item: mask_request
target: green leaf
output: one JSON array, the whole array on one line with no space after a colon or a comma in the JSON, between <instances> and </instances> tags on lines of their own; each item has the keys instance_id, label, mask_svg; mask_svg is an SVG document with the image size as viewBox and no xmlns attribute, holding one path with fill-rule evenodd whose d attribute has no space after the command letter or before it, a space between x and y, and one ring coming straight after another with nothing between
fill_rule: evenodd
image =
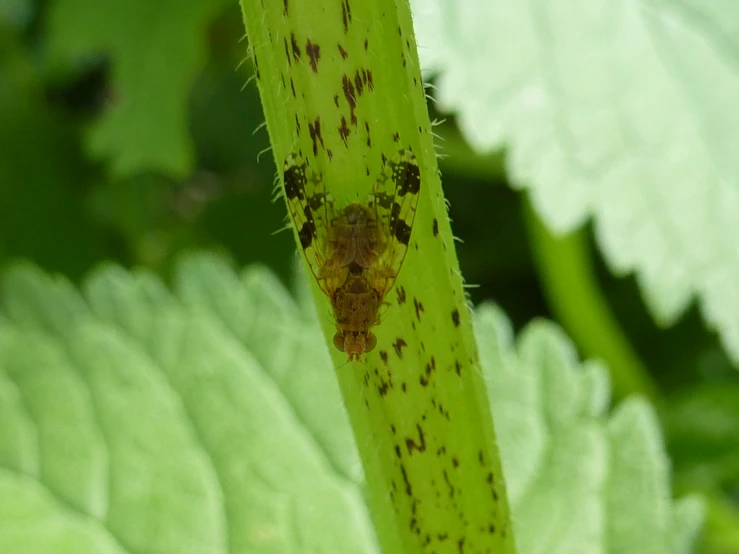
<instances>
[{"instance_id":1,"label":"green leaf","mask_svg":"<svg viewBox=\"0 0 739 554\"><path fill-rule=\"evenodd\" d=\"M237 275L222 260L209 254L185 258L178 271L174 294L149 272L129 273L116 266L104 266L85 281L81 294L63 280L49 277L30 265L17 266L3 275L0 324L0 551L60 554L86 552L209 553L379 552L365 504L358 455L310 296L303 290L304 307L296 305L271 274L257 266ZM598 364L579 364L571 344L554 325L540 320L528 326L514 344L510 324L497 308L484 306L475 318L484 376L495 417L520 553L607 553L648 551L652 554L689 552L701 520L702 508L694 499L670 501L668 464L652 412L644 400L630 399L608 418L609 385L606 371Z\"/></svg>"},{"instance_id":2,"label":"green leaf","mask_svg":"<svg viewBox=\"0 0 739 554\"><path fill-rule=\"evenodd\" d=\"M731 27L739 18L739 4L728 2L599 2L583 5L548 2L415 0L415 21L423 64L437 75L438 100L443 110L456 113L461 130L474 148L481 152L507 147L509 173L515 186L529 189L535 208L552 229L563 235L593 217L598 242L614 273L635 272L654 317L662 324L673 323L697 295L706 321L720 331L726 349L739 363L739 254L734 239L739 231L739 165L735 150L739 137L739 112L732 108L739 93L737 33Z\"/></svg>"},{"instance_id":3,"label":"green leaf","mask_svg":"<svg viewBox=\"0 0 739 554\"><path fill-rule=\"evenodd\" d=\"M317 324L294 317L299 310L265 271L250 271L241 279L210 258L195 258L186 262L180 276L180 297L173 296L150 273L129 274L117 267L103 267L86 282L83 297L63 281L53 280L32 267L18 266L4 276L2 304L7 317L0 332L0 398L0 430L1 490L10 502L0 503L0 551L67 552L117 551L161 553L183 552L377 552L359 484L357 459L335 382Z\"/></svg>"},{"instance_id":4,"label":"green leaf","mask_svg":"<svg viewBox=\"0 0 739 554\"><path fill-rule=\"evenodd\" d=\"M79 513L71 509L47 490L41 483L24 475L0 468L0 520L4 524L0 534L0 544L6 552L60 553L91 554L123 554L127 552L99 523L90 518L80 517Z\"/></svg>"},{"instance_id":5,"label":"green leaf","mask_svg":"<svg viewBox=\"0 0 739 554\"><path fill-rule=\"evenodd\" d=\"M510 323L496 307L484 306L477 311L476 327L480 351L503 458L506 481L511 500L519 552L578 553L641 552L660 553L689 552L702 521L702 507L695 498L687 498L673 504L670 495L668 461L652 408L643 400L632 398L621 405L612 416L608 417L609 384L606 370L600 364L578 364L573 346L557 327L545 320L529 324L514 345Z\"/></svg>"},{"instance_id":6,"label":"green leaf","mask_svg":"<svg viewBox=\"0 0 739 554\"><path fill-rule=\"evenodd\" d=\"M89 128L88 147L95 157L109 160L113 175L124 177L146 170L165 172L180 178L190 172L193 161L193 148L188 135L187 104L193 81L205 58L207 26L226 4L225 0L161 1L134 0L101 3L94 0L61 0L52 4L49 22L49 38L52 57L66 60L96 54L109 55L112 68L111 97L105 115Z\"/></svg>"}]
</instances>

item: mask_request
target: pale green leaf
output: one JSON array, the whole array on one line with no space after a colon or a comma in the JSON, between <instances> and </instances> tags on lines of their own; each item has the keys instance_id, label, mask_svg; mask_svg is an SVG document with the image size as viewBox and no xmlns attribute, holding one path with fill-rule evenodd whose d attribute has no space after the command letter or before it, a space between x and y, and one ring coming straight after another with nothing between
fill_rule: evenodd
<instances>
[{"instance_id":1,"label":"pale green leaf","mask_svg":"<svg viewBox=\"0 0 739 554\"><path fill-rule=\"evenodd\" d=\"M103 527L100 522L80 514L66 505L38 481L22 474L0 468L0 521L3 525L0 529L0 544L4 552L13 552L95 554L124 554L128 552Z\"/></svg>"},{"instance_id":2,"label":"pale green leaf","mask_svg":"<svg viewBox=\"0 0 739 554\"><path fill-rule=\"evenodd\" d=\"M87 279L80 293L63 280L51 278L31 266L16 266L2 278L0 350L0 551L62 554L86 552L186 553L378 553L362 487L362 472L320 327L310 310L296 305L267 269L251 268L237 276L222 259L208 254L185 258L177 273L173 293L151 274L106 266ZM579 363L573 347L556 325L543 321L532 323L515 342L509 323L497 308L481 307L475 321L482 362L503 459L507 488L511 499L519 553L604 554L641 551L638 546L648 544L650 554L689 553L701 523L702 505L694 500L671 501L668 464L654 416L645 401L629 400L608 417L609 391L607 372L600 364Z\"/></svg>"},{"instance_id":3,"label":"pale green leaf","mask_svg":"<svg viewBox=\"0 0 739 554\"><path fill-rule=\"evenodd\" d=\"M667 2L659 1L532 2L468 0L413 0L421 60L436 77L437 98L443 110L456 113L463 134L478 152L507 148L509 173L515 186L528 189L539 214L555 230L563 234L593 218L598 243L613 270L619 274L635 272L656 320L666 325L675 321L697 295L707 322L718 330L729 353L739 363L739 252L735 239L739 234L739 112L734 108L739 94L739 43L737 31L739 4L728 0Z\"/></svg>"},{"instance_id":4,"label":"pale green leaf","mask_svg":"<svg viewBox=\"0 0 739 554\"><path fill-rule=\"evenodd\" d=\"M505 475L512 506L519 553L604 554L627 552L648 552L652 554L670 554L690 551L702 521L702 508L693 498L673 504L670 491L669 463L652 409L644 400L631 399L620 406L612 416L607 416L608 392L607 372L599 364L579 364L573 346L556 326L540 320L528 326L514 344L509 323L497 308L484 306L478 309L476 327L482 362L502 453Z\"/></svg>"},{"instance_id":5,"label":"pale green leaf","mask_svg":"<svg viewBox=\"0 0 739 554\"><path fill-rule=\"evenodd\" d=\"M173 296L149 273L129 274L116 267L104 267L87 280L82 296L64 281L51 279L32 267L19 266L4 275L2 301L6 316L0 334L0 497L13 500L0 503L0 551L65 554L82 552L201 553L377 552L360 486L361 473L341 402L318 325L295 317L300 312L270 274L260 269L247 272L241 280L221 262L206 256L186 261L179 275L179 293Z\"/></svg>"}]
</instances>

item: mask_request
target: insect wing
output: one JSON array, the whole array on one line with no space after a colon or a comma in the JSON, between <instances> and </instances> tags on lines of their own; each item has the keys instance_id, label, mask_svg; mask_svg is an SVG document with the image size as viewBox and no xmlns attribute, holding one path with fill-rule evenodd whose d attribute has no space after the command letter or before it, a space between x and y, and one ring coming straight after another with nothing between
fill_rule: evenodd
<instances>
[{"instance_id":1,"label":"insect wing","mask_svg":"<svg viewBox=\"0 0 739 554\"><path fill-rule=\"evenodd\" d=\"M373 204L379 218L383 221L388 234L387 243L378 266L376 278L382 297L389 292L399 272L408 249L419 197L421 183L420 170L416 156L409 148L399 151L388 163L382 176L375 184L373 190Z\"/></svg>"},{"instance_id":2,"label":"insect wing","mask_svg":"<svg viewBox=\"0 0 739 554\"><path fill-rule=\"evenodd\" d=\"M324 184L319 175L312 172L305 161L298 154L290 153L284 162L283 175L284 191L290 216L294 224L306 261L324 293L330 296L334 286L331 275L325 274L329 227L332 217L332 206L327 196Z\"/></svg>"}]
</instances>

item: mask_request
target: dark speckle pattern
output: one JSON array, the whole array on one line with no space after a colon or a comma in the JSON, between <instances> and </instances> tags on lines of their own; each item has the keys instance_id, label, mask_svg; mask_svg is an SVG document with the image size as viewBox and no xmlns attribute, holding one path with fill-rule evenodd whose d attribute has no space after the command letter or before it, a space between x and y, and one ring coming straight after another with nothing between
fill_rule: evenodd
<instances>
[{"instance_id":1,"label":"dark speckle pattern","mask_svg":"<svg viewBox=\"0 0 739 554\"><path fill-rule=\"evenodd\" d=\"M458 327L460 324L460 315L459 310L455 308L452 312L452 321L455 327Z\"/></svg>"},{"instance_id":2,"label":"dark speckle pattern","mask_svg":"<svg viewBox=\"0 0 739 554\"><path fill-rule=\"evenodd\" d=\"M392 237L415 259L404 268L379 313L376 348L361 361L339 369L348 380L354 374L363 396L356 401L372 420L383 423L372 431L381 439L371 444L387 468L387 500L401 526L414 537L416 549L424 554L498 552L506 535L506 524L498 515L505 498L489 444L476 444L479 429L466 427L477 420L465 412L475 409L467 402L472 378L479 370L474 352L463 338L471 326L462 324L464 295L460 283L448 290L432 279L444 274L456 283L453 249L444 202L438 183L429 120L414 107L425 102L412 29L394 14L373 12L354 0L336 0L332 11L327 2L320 21L334 31L317 33L302 13L306 8L292 0L263 4L274 16L264 22L280 21L283 26L250 38L260 62L254 64L262 95L271 85L279 90L278 114L286 125L270 132L305 158L316 172L331 177L326 183L329 192L349 190L362 203L378 175L400 148L411 148L421 164L398 167L405 195L414 191L421 196L415 226L404 226L403 202L390 206ZM319 218L306 215L296 234L302 247L314 246ZM304 194L294 174L284 180L285 195L295 199ZM267 51L278 60L266 73ZM393 57L388 57L388 43L399 49ZM388 89L389 83L404 89Z\"/></svg>"},{"instance_id":3,"label":"dark speckle pattern","mask_svg":"<svg viewBox=\"0 0 739 554\"><path fill-rule=\"evenodd\" d=\"M292 53L294 61L299 61L301 57L301 51L298 45L298 43L295 34L293 34L295 33L291 34L291 39Z\"/></svg>"},{"instance_id":4,"label":"dark speckle pattern","mask_svg":"<svg viewBox=\"0 0 739 554\"><path fill-rule=\"evenodd\" d=\"M318 63L320 59L320 45L314 43L309 39L308 39L305 46L306 54L309 58L310 65L314 73L318 73Z\"/></svg>"}]
</instances>

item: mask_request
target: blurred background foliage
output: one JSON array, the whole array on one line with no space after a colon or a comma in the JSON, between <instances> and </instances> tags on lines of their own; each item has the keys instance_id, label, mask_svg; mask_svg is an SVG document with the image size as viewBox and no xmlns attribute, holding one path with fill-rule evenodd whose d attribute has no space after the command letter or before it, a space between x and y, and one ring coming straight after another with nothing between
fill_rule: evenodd
<instances>
[{"instance_id":1,"label":"blurred background foliage","mask_svg":"<svg viewBox=\"0 0 739 554\"><path fill-rule=\"evenodd\" d=\"M251 74L237 1L201 0L184 5L173 0L121 2L120 13L94 0L0 0L0 256L4 266L26 258L48 271L59 273L76 282L105 259L130 267L143 265L168 279L174 260L187 250L212 249L230 256L238 265L264 264L290 284L295 248L289 232L276 233L286 223L283 202L273 202L275 170L255 85L244 86ZM713 501L703 547L706 552L739 552L739 380L714 333L707 331L695 308L671 329L660 329L648 313L633 278L611 276L586 230L566 240L578 240L579 266L594 281L629 348L656 386L678 490L702 490ZM579 344L582 355L608 357L591 344L582 344L576 322L567 321L568 305L579 291L555 286L543 260L548 259L567 275L570 258L558 258L563 241L549 235L529 209L525 196L507 186L503 153L482 158L469 151L451 118L435 128L444 157L440 162L463 274L473 303L494 299L518 328L537 316L559 320Z\"/></svg>"}]
</instances>

